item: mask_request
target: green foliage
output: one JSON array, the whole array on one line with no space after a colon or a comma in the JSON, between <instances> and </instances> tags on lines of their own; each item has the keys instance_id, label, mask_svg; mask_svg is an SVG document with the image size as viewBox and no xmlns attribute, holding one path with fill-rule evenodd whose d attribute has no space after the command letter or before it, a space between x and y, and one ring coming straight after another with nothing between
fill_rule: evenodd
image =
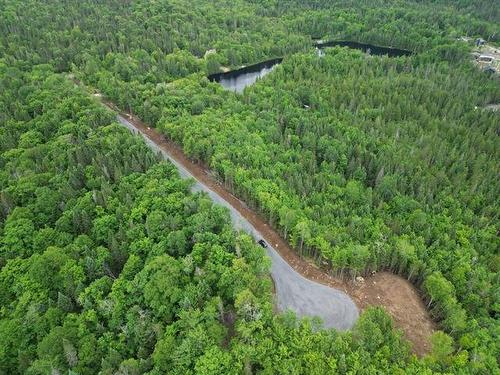
<instances>
[{"instance_id":1,"label":"green foliage","mask_svg":"<svg viewBox=\"0 0 500 375\"><path fill-rule=\"evenodd\" d=\"M5 204L6 216L1 236L3 265L0 271L0 370L6 373L44 374L50 372L87 374L144 373L204 374L253 372L272 373L323 373L327 371L347 372L362 368L363 357L367 368L383 370L404 368L408 356L387 315L381 311L365 315L353 333L340 335L333 331L318 331L316 323L298 322L293 315L273 317L268 271L269 263L262 249L247 236L234 233L230 228L228 214L200 194L193 195L188 192L189 183L180 180L172 166L158 162L141 141L111 123L111 117L100 106L59 76L47 72L42 79L35 68L31 73L17 72L34 97L44 98L45 111L18 122L17 129L30 129L37 124L44 126L44 142L35 144L29 150L43 146L50 157L65 152L67 159L52 157L35 159L30 167L31 186L16 201L15 207ZM36 191L48 185L54 194L55 210L47 221L47 209L37 209ZM28 171L23 159L5 159L5 154L12 154L14 148L2 150L5 170L16 170L21 177ZM50 118L78 122L80 127L64 133ZM8 181L1 192L14 191L20 182L20 177ZM77 185L69 182L77 169L86 170ZM370 341L368 330L378 332L376 341ZM29 238L34 238L28 252L24 245ZM305 225L301 236L308 238ZM66 112L66 106L78 109ZM78 136L80 142L70 142Z\"/></svg>"},{"instance_id":2,"label":"green foliage","mask_svg":"<svg viewBox=\"0 0 500 375\"><path fill-rule=\"evenodd\" d=\"M238 96L202 85L196 77L176 82L165 103L188 101L190 89L198 94L202 89L213 104L194 118L182 108L166 112L157 126L171 138L183 145L186 154L209 164L227 186L281 229L283 234L300 253L317 259L326 258L340 276L364 274L374 270L387 269L405 276L423 289L432 314L457 341L465 335L482 336L477 327L467 323L471 319L494 336L498 311L498 279L494 268L499 241L493 234L498 223L498 138L495 134L497 114L476 108L500 97L497 83L466 64L429 62L424 55L400 59L362 58L361 54L334 49L321 58L311 55L293 55L270 75ZM498 347L489 340L478 342L475 353L461 354L475 371L491 371ZM303 109L303 87L311 87L310 110ZM473 358L480 352L489 356L478 365Z\"/></svg>"},{"instance_id":3,"label":"green foliage","mask_svg":"<svg viewBox=\"0 0 500 375\"><path fill-rule=\"evenodd\" d=\"M468 63L469 46L455 39L464 35L498 41L498 8L493 1L326 1L237 0L214 3L207 1L78 1L0 0L0 342L0 373L62 373L89 374L342 373L498 373L499 260L498 217L498 115L479 108L499 100L498 80L486 77ZM368 309L350 334L319 330L315 322L297 321L293 315L273 315L268 275L269 261L249 237L232 232L226 212L203 196L188 193L189 183L180 180L172 166L163 163L139 140L114 123L114 116L56 72L71 71L125 109L134 112L181 145L189 157L207 164L224 184L277 227L302 255L327 261L339 275L352 277L385 268L405 276L422 289L431 312L447 333L439 331L432 337L433 351L423 361L410 356L407 345L381 309ZM239 96L226 92L203 76L226 67L236 67L283 55L286 59L272 74ZM407 58L376 58L336 48L321 58L308 52L314 38L362 41L411 49L419 53Z\"/></svg>"}]
</instances>

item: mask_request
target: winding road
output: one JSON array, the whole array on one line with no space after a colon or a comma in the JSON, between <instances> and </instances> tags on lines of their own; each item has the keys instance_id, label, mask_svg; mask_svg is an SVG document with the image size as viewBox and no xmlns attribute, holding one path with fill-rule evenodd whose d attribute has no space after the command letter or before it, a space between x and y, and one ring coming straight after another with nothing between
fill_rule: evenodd
<instances>
[{"instance_id":1,"label":"winding road","mask_svg":"<svg viewBox=\"0 0 500 375\"><path fill-rule=\"evenodd\" d=\"M155 130L148 127L137 119L127 114L118 114L117 118L120 123L134 133L142 136L150 148L160 153L177 167L182 178L192 178L195 182L191 191L196 192L204 191L214 203L224 206L229 210L234 229L245 231L257 240L264 238L268 244L266 251L272 262L271 273L275 285L277 304L279 311L292 310L300 317L317 317L321 318L325 327L346 330L351 328L359 316L358 308L351 298L344 292L305 278L292 267L280 254L275 248L279 246L280 241L277 234L271 238L260 232L246 217L250 216L253 222L260 220L255 214L249 214L250 210L239 200L221 187L212 177L205 173L200 174L201 168L188 160L184 155ZM104 103L110 108L117 111L116 107L110 103ZM265 223L266 232L272 230ZM282 243L281 248L286 247Z\"/></svg>"}]
</instances>

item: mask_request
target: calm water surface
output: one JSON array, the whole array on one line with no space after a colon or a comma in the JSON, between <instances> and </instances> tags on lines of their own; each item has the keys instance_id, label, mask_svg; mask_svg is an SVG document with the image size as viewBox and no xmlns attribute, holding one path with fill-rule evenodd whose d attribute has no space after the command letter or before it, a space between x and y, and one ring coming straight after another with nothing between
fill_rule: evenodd
<instances>
[{"instance_id":1,"label":"calm water surface","mask_svg":"<svg viewBox=\"0 0 500 375\"><path fill-rule=\"evenodd\" d=\"M281 58L267 61L225 73L221 73L210 75L208 78L221 84L226 89L239 93L243 92L244 88L255 83L259 79L271 72L282 60Z\"/></svg>"},{"instance_id":2,"label":"calm water surface","mask_svg":"<svg viewBox=\"0 0 500 375\"><path fill-rule=\"evenodd\" d=\"M271 72L282 60L282 58L277 58L231 71L230 72L213 74L208 76L210 80L220 83L226 89L238 93L242 93L245 87L252 85L259 79ZM345 41L329 41L331 42L318 43L314 44L318 57L324 56L323 48L338 46L351 48L360 50L368 54L380 56L385 55L392 57L407 56L413 53L410 51L388 47L384 47L361 43Z\"/></svg>"}]
</instances>

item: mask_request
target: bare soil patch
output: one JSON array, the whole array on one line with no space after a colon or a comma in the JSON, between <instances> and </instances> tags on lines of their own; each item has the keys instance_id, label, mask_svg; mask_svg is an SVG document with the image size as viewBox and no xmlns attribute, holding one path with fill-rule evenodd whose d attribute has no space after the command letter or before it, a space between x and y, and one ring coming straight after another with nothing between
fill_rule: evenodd
<instances>
[{"instance_id":1,"label":"bare soil patch","mask_svg":"<svg viewBox=\"0 0 500 375\"><path fill-rule=\"evenodd\" d=\"M431 347L429 341L430 336L437 328L425 306L418 290L409 282L405 279L397 275L387 272L380 272L368 278L362 283L354 282L349 285L349 294L356 302L358 306L362 310L370 306L383 306L393 319L396 327L401 328L406 338L411 342L413 351L418 355L422 356L430 351Z\"/></svg>"}]
</instances>

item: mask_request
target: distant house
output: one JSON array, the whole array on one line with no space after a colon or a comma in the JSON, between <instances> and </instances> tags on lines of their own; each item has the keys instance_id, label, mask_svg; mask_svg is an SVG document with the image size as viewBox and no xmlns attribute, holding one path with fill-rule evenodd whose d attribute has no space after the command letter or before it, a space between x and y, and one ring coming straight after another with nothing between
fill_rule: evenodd
<instances>
[{"instance_id":1,"label":"distant house","mask_svg":"<svg viewBox=\"0 0 500 375\"><path fill-rule=\"evenodd\" d=\"M494 57L493 56L485 55L481 55L478 57L478 61L481 62L488 63L492 63L494 61Z\"/></svg>"}]
</instances>

